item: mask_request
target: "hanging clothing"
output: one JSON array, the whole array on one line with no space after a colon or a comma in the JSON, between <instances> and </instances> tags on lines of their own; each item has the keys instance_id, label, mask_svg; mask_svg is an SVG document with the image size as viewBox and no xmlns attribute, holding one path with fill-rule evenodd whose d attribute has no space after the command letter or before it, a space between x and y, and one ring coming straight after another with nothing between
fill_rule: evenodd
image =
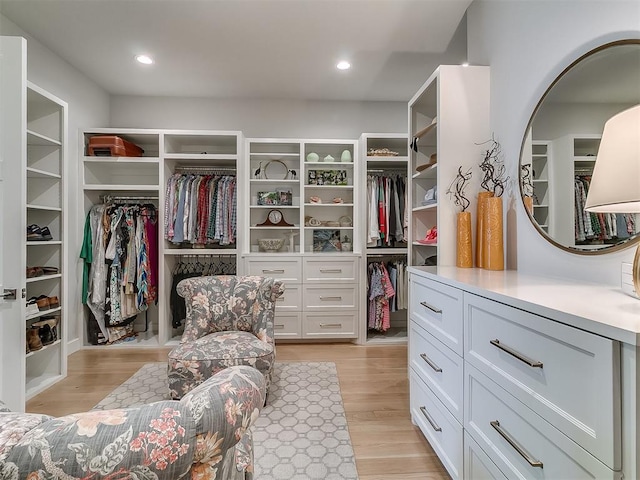
<instances>
[{"instance_id":1,"label":"hanging clothing","mask_svg":"<svg viewBox=\"0 0 640 480\"><path fill-rule=\"evenodd\" d=\"M371 248L376 247L391 247L398 243L406 243L406 239L408 223L406 218L406 177L400 176L367 175L367 246Z\"/></svg>"},{"instance_id":2,"label":"hanging clothing","mask_svg":"<svg viewBox=\"0 0 640 480\"><path fill-rule=\"evenodd\" d=\"M83 278L83 288L87 293L83 298L100 330L104 342L113 343L135 336L132 323L139 313L147 310L149 305L157 300L158 281L157 264L158 255L156 210L154 205L122 204L96 205L92 207L85 221L85 232L81 256L85 263L84 269L88 271L85 286Z\"/></svg>"},{"instance_id":3,"label":"hanging clothing","mask_svg":"<svg viewBox=\"0 0 640 480\"><path fill-rule=\"evenodd\" d=\"M215 244L222 246L235 244L237 232L237 190L236 177L228 175L222 176L214 175L174 174L168 179L165 194L165 225L164 238L175 244L187 243L204 245Z\"/></svg>"}]
</instances>

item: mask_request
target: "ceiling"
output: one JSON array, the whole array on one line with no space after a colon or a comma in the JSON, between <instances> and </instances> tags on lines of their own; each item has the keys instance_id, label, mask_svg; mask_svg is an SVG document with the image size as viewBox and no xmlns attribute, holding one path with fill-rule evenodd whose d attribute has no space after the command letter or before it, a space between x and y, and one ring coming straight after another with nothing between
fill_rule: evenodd
<instances>
[{"instance_id":1,"label":"ceiling","mask_svg":"<svg viewBox=\"0 0 640 480\"><path fill-rule=\"evenodd\" d=\"M313 99L330 100L408 101L439 64L458 64L466 60L466 31L465 12L472 0L0 0L0 13L83 73L112 95L126 95ZM134 55L145 52L155 58L155 64L146 67L134 61ZM340 72L334 65L343 58L351 61L352 69Z\"/></svg>"}]
</instances>

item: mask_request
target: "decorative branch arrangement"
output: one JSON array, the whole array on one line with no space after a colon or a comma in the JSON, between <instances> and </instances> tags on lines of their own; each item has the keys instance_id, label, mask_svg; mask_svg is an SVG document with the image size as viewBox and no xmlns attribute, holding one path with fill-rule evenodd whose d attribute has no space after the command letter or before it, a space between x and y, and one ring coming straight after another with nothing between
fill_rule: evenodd
<instances>
[{"instance_id":1,"label":"decorative branch arrangement","mask_svg":"<svg viewBox=\"0 0 640 480\"><path fill-rule=\"evenodd\" d=\"M522 164L521 167L521 182L523 194L528 197L533 197L534 192L533 188L531 168L533 166L530 164Z\"/></svg>"},{"instance_id":2,"label":"decorative branch arrangement","mask_svg":"<svg viewBox=\"0 0 640 480\"><path fill-rule=\"evenodd\" d=\"M463 167L459 166L457 175L447 189L446 194L454 197L454 204L462 208L462 212L466 211L470 204L470 200L464 196L464 190L472 177L472 172L470 168L466 173L461 172Z\"/></svg>"},{"instance_id":3,"label":"decorative branch arrangement","mask_svg":"<svg viewBox=\"0 0 640 480\"><path fill-rule=\"evenodd\" d=\"M501 197L505 190L505 186L509 178L506 174L506 167L502 158L501 145L493 138L483 143L490 143L491 147L486 151L483 160L479 165L483 173L483 177L480 184L485 190L493 192L495 197Z\"/></svg>"}]
</instances>

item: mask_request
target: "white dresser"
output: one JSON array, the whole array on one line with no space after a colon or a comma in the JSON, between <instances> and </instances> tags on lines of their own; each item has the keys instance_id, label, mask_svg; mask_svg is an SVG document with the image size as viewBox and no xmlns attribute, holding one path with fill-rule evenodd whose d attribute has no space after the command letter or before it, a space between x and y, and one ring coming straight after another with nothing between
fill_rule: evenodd
<instances>
[{"instance_id":1,"label":"white dresser","mask_svg":"<svg viewBox=\"0 0 640 480\"><path fill-rule=\"evenodd\" d=\"M514 271L491 271L450 267L410 267L410 306L409 363L411 416L454 479L515 478L558 479L640 479L640 420L638 413L640 394L640 301L625 295L617 288L520 274Z\"/></svg>"}]
</instances>

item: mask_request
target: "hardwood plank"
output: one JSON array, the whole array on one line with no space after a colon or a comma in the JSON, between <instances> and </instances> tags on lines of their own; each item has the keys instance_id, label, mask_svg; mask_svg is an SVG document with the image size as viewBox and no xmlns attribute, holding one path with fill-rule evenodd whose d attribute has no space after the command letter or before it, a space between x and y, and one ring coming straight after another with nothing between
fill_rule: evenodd
<instances>
[{"instance_id":1,"label":"hardwood plank","mask_svg":"<svg viewBox=\"0 0 640 480\"><path fill-rule=\"evenodd\" d=\"M411 422L409 411L409 392L406 345L359 346L347 343L329 344L287 344L277 344L277 360L283 362L307 361L332 362L336 364L344 406L360 480L441 480L450 478L425 438ZM145 363L166 361L169 348L146 349L105 347L78 351L68 357L68 377L27 402L27 411L59 416L88 410L137 371Z\"/></svg>"}]
</instances>

